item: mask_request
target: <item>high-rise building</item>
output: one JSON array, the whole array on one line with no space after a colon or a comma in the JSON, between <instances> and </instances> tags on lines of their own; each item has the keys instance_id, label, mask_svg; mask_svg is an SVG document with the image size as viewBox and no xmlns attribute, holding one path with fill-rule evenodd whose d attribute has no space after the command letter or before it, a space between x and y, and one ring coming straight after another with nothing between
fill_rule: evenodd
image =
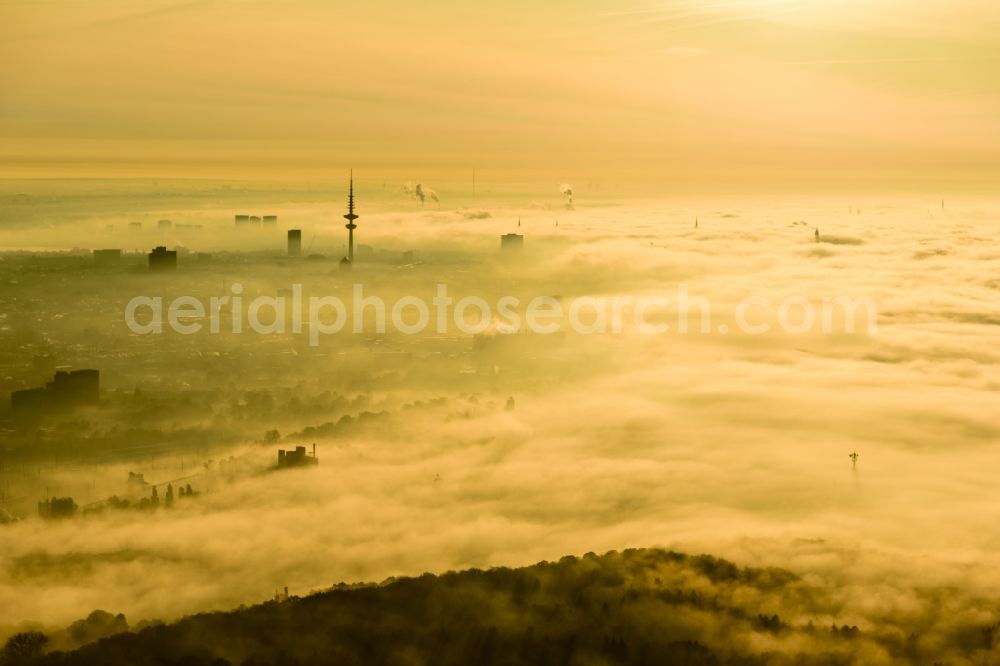
<instances>
[{"instance_id":1,"label":"high-rise building","mask_svg":"<svg viewBox=\"0 0 1000 666\"><path fill-rule=\"evenodd\" d=\"M520 250L523 246L524 236L519 234L509 233L501 236L501 250L506 251L515 251Z\"/></svg>"},{"instance_id":2,"label":"high-rise building","mask_svg":"<svg viewBox=\"0 0 1000 666\"><path fill-rule=\"evenodd\" d=\"M162 232L165 231L170 231L172 228L172 221L167 219L163 219L158 221L158 230Z\"/></svg>"},{"instance_id":3,"label":"high-rise building","mask_svg":"<svg viewBox=\"0 0 1000 666\"><path fill-rule=\"evenodd\" d=\"M50 402L56 406L71 406L89 404L95 404L99 402L100 372L95 369L84 369L73 371L57 371L52 382L47 382L46 389L50 395Z\"/></svg>"},{"instance_id":4,"label":"high-rise building","mask_svg":"<svg viewBox=\"0 0 1000 666\"><path fill-rule=\"evenodd\" d=\"M276 215L266 215L262 217L262 222L263 226L268 227L276 227L278 219Z\"/></svg>"},{"instance_id":5,"label":"high-rise building","mask_svg":"<svg viewBox=\"0 0 1000 666\"><path fill-rule=\"evenodd\" d=\"M129 222L128 225L128 230L131 232L142 231L142 222Z\"/></svg>"},{"instance_id":6,"label":"high-rise building","mask_svg":"<svg viewBox=\"0 0 1000 666\"><path fill-rule=\"evenodd\" d=\"M245 226L245 225L249 224L249 215L236 214L235 217L235 223L237 227Z\"/></svg>"},{"instance_id":7,"label":"high-rise building","mask_svg":"<svg viewBox=\"0 0 1000 666\"><path fill-rule=\"evenodd\" d=\"M34 388L15 391L11 393L11 408L16 412L39 412L44 410L48 405L48 394L45 388Z\"/></svg>"},{"instance_id":8,"label":"high-rise building","mask_svg":"<svg viewBox=\"0 0 1000 666\"><path fill-rule=\"evenodd\" d=\"M100 372L94 368L72 371L57 371L53 379L43 387L16 391L11 394L11 407L18 412L38 412L48 410L62 410L78 406L98 404L100 395Z\"/></svg>"},{"instance_id":9,"label":"high-rise building","mask_svg":"<svg viewBox=\"0 0 1000 666\"><path fill-rule=\"evenodd\" d=\"M289 229L287 233L287 252L289 257L297 257L301 256L301 229Z\"/></svg>"},{"instance_id":10,"label":"high-rise building","mask_svg":"<svg viewBox=\"0 0 1000 666\"><path fill-rule=\"evenodd\" d=\"M250 216L249 219L249 223L251 226L255 226L259 227L261 224L261 218L258 216Z\"/></svg>"},{"instance_id":11,"label":"high-rise building","mask_svg":"<svg viewBox=\"0 0 1000 666\"><path fill-rule=\"evenodd\" d=\"M155 271L163 271L176 270L177 266L177 254L176 250L168 251L165 246L158 246L148 254L149 265L149 269Z\"/></svg>"}]
</instances>

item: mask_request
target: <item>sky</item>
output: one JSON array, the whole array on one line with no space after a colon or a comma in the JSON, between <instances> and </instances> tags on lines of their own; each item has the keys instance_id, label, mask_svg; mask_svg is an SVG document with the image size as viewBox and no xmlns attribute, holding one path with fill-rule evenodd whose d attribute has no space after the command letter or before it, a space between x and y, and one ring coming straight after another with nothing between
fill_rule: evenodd
<instances>
[{"instance_id":1,"label":"sky","mask_svg":"<svg viewBox=\"0 0 1000 666\"><path fill-rule=\"evenodd\" d=\"M326 178L348 166L394 178L418 169L441 178L463 178L475 167L488 179L635 180L657 188L723 189L738 186L799 189L862 184L898 188L986 188L1000 171L1000 89L995 76L1000 59L1000 7L988 0L930 3L895 0L622 0L474 3L452 1L336 3L302 0L89 1L4 0L0 10L0 177L69 177Z\"/></svg>"}]
</instances>

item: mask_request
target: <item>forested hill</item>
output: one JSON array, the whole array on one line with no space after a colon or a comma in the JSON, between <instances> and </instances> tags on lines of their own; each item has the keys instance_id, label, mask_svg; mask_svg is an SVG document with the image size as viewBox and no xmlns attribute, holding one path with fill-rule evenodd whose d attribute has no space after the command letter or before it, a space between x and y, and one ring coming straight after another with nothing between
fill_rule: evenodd
<instances>
[{"instance_id":1,"label":"forested hill","mask_svg":"<svg viewBox=\"0 0 1000 666\"><path fill-rule=\"evenodd\" d=\"M306 597L275 601L230 612L195 615L169 625L150 626L136 633L120 633L70 652L52 652L36 658L6 650L7 663L100 665L303 664L582 664L822 664L933 663L907 628L890 625L863 630L852 626L850 617L837 617L829 598L830 590L815 590L787 570L742 568L717 558L646 549L566 558L518 569L499 568L395 579L377 585L341 586ZM974 651L979 644L943 646L937 640L935 650L958 650L959 662L983 655Z\"/></svg>"}]
</instances>

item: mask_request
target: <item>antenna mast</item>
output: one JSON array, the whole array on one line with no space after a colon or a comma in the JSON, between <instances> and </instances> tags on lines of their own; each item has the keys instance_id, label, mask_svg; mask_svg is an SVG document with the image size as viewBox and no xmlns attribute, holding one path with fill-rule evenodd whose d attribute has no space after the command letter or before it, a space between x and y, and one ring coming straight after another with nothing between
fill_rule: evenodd
<instances>
[{"instance_id":1,"label":"antenna mast","mask_svg":"<svg viewBox=\"0 0 1000 666\"><path fill-rule=\"evenodd\" d=\"M344 227L349 230L348 260L353 264L354 260L354 243L353 234L354 230L357 226L354 221L360 216L355 214L354 209L353 180L353 169L350 170L350 179L348 203L348 213L343 216L349 221Z\"/></svg>"}]
</instances>

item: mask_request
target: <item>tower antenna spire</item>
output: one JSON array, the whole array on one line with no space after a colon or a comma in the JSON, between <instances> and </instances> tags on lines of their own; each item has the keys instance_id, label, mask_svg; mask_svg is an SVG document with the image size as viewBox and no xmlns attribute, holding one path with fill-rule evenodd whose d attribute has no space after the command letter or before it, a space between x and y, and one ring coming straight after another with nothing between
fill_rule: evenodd
<instances>
[{"instance_id":1,"label":"tower antenna spire","mask_svg":"<svg viewBox=\"0 0 1000 666\"><path fill-rule=\"evenodd\" d=\"M349 264L353 266L354 256L354 242L353 233L357 226L354 221L359 217L354 211L353 176L353 169L351 169L350 174L348 204L348 213L343 216L348 222L345 226L349 233L348 253L346 259Z\"/></svg>"}]
</instances>

